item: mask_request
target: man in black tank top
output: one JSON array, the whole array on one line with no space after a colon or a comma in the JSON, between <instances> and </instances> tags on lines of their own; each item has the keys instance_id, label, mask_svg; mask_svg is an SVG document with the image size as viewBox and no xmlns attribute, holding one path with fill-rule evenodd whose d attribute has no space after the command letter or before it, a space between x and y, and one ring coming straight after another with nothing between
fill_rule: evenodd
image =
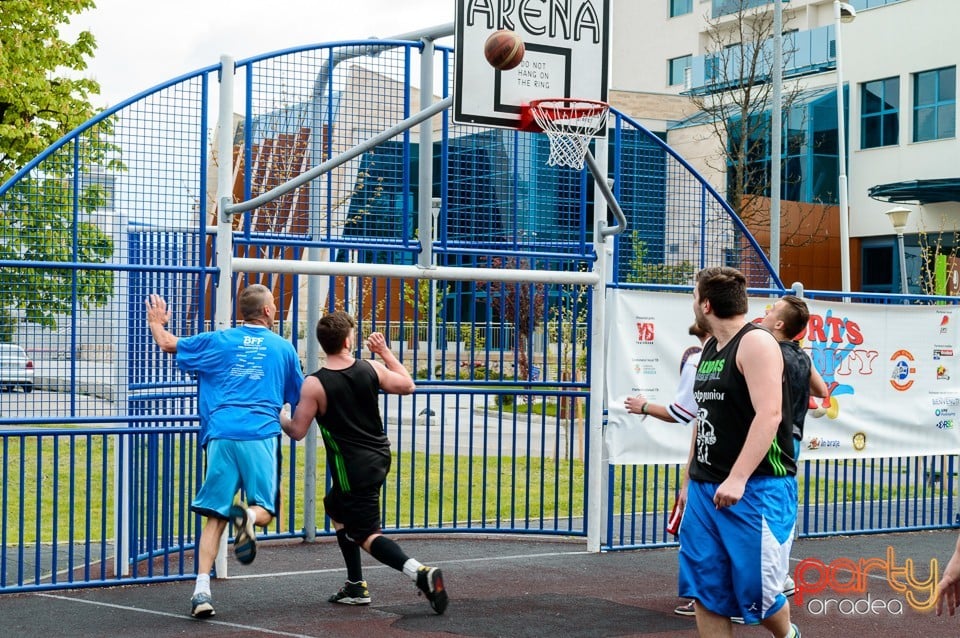
<instances>
[{"instance_id":1,"label":"man in black tank top","mask_svg":"<svg viewBox=\"0 0 960 638\"><path fill-rule=\"evenodd\" d=\"M324 498L325 511L336 530L338 542L347 567L347 580L343 587L329 598L329 602L355 605L371 603L370 595L362 573L360 547L381 562L407 575L427 597L434 611L441 615L449 602L441 570L423 565L403 552L397 543L382 534L380 515L380 493L391 464L390 442L385 434L379 408L379 392L406 395L415 392L415 384L408 371L394 356L381 333L372 333L367 340L368 349L383 359L384 364L374 360L359 360L353 357L356 324L352 316L336 310L320 319L316 331L318 340L326 355L324 366L305 378L293 417L281 416L281 426L294 441L303 439L315 417L318 421L333 485Z\"/></svg>"},{"instance_id":2,"label":"man in black tank top","mask_svg":"<svg viewBox=\"0 0 960 638\"><path fill-rule=\"evenodd\" d=\"M794 295L786 295L776 302L766 312L760 325L769 330L778 341L784 361L785 370L790 388L792 400L793 424L793 434L795 442L795 458L798 459L804 424L811 396L823 398L828 396L828 387L820 374L812 365L809 357L800 347L796 340L801 338L806 330L809 319L809 310L805 301Z\"/></svg>"},{"instance_id":3,"label":"man in black tank top","mask_svg":"<svg viewBox=\"0 0 960 638\"><path fill-rule=\"evenodd\" d=\"M694 313L713 335L704 346L693 387L698 406L697 429L692 439L684 486L679 499L686 507L680 530L679 595L696 599L696 617L700 636L732 636L731 617L741 617L746 624L761 624L777 638L799 638L799 630L791 623L789 605L781 590L788 568L796 516L797 496L790 397L784 375L784 364L777 342L767 331L747 321L748 302L745 276L733 268L706 268L697 275L694 290Z\"/></svg>"}]
</instances>

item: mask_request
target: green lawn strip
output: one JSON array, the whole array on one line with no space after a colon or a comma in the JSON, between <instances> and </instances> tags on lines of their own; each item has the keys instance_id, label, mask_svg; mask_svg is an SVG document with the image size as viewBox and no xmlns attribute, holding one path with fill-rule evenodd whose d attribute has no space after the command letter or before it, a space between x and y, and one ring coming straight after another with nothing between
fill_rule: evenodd
<instances>
[{"instance_id":1,"label":"green lawn strip","mask_svg":"<svg viewBox=\"0 0 960 638\"><path fill-rule=\"evenodd\" d=\"M530 521L583 517L584 463L578 459L507 456L511 444L505 441L503 449L498 446L472 456L402 451L393 453L393 467L382 498L385 528L477 526L538 527ZM8 546L33 543L100 541L114 538L114 488L118 435L79 432L75 435L19 435L0 438L0 514L3 524L0 541ZM131 496L140 529L148 528L147 511L151 528L140 535L162 538L192 527L182 523L199 482L194 434L182 433L133 435L122 453L133 460L133 470L142 489ZM813 504L862 503L893 498L940 497L944 484L929 485L922 481L908 482L888 464L877 480L862 484L864 471L869 478L872 470L861 463L856 472L844 473L842 460L809 480L799 476L799 498ZM612 485L614 514L666 511L673 503L680 475L676 465L616 466ZM298 502L304 470L303 446L298 444L295 455L285 446L281 495L289 497L289 459L295 457ZM321 487L325 481L325 456L321 446L316 459ZM543 402L515 405L516 409L539 413ZM323 527L322 498L316 498L316 521ZM298 514L292 529L302 529L302 514ZM280 512L289 511L283 503Z\"/></svg>"}]
</instances>

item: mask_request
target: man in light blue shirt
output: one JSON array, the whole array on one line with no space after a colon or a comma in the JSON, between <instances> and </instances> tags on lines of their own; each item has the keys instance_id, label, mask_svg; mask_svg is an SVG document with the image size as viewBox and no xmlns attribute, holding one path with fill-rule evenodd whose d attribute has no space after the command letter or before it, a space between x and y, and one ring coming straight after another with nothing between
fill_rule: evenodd
<instances>
[{"instance_id":1,"label":"man in light blue shirt","mask_svg":"<svg viewBox=\"0 0 960 638\"><path fill-rule=\"evenodd\" d=\"M147 320L152 336L163 352L175 354L179 369L197 376L199 389L200 442L206 452L206 473L203 484L191 505L191 510L208 518L200 536L197 582L191 601L191 615L198 618L214 616L209 580L220 539L229 519L235 523L237 530L234 546L236 558L243 564L252 563L256 554L255 525L268 526L277 512L279 495L280 426L279 415L284 403L296 404L303 379L301 365L296 351L290 343L271 330L277 311L273 293L266 286L255 284L247 287L239 295L238 303L242 324L232 328L180 338L166 330L170 315L164 299L154 293L146 300ZM248 504L235 504L235 498L241 488L246 492Z\"/></svg>"}]
</instances>

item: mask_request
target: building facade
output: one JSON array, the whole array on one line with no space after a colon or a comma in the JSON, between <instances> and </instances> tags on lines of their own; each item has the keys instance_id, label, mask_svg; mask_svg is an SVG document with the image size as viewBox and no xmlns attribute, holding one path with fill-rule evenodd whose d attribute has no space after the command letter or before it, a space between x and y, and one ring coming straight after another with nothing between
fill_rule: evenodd
<instances>
[{"instance_id":1,"label":"building facade","mask_svg":"<svg viewBox=\"0 0 960 638\"><path fill-rule=\"evenodd\" d=\"M851 0L856 18L842 23L836 19L834 0L791 0L783 3L783 87L788 106L783 109L782 188L783 234L807 225L805 249L782 248L781 277L789 284L795 271L808 287L839 288L839 179L837 69L840 65L845 113L851 277L853 291L900 292L900 256L895 230L885 212L897 206L912 211L903 232L908 286L911 293L955 292L955 255L960 224L960 143L957 139L957 63L960 58L960 44L951 32L960 21L960 3L937 0ZM721 191L731 196L729 146L737 140L721 139L710 121L718 115L697 106L735 90L743 76L756 85L770 84L771 37L741 43L736 37L750 24L770 22L774 4L768 0L657 0L634 2L626 0L615 3L611 102L664 138ZM752 196L769 197L770 144L768 138L746 157L747 182L754 180ZM759 216L748 225L761 242L770 219ZM742 68L751 51L758 48L761 60L749 74ZM769 120L770 100L749 117ZM829 275L811 280L810 273L825 266ZM837 28L842 46L837 57Z\"/></svg>"}]
</instances>

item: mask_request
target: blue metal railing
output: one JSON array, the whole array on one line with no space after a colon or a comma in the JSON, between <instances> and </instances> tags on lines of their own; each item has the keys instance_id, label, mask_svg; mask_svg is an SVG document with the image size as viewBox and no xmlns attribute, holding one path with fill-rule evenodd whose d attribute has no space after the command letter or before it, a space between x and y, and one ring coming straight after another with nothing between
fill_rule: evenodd
<instances>
[{"instance_id":1,"label":"blue metal railing","mask_svg":"<svg viewBox=\"0 0 960 638\"><path fill-rule=\"evenodd\" d=\"M210 90L220 66L213 66L150 89L98 116L55 144L0 188L0 209L36 191L28 187L65 172L76 190L90 169L81 159L96 123L111 122L110 142L123 169L114 176L109 209L84 209L78 192L66 204L37 197L31 211L64 215L76 230L69 259L0 259L6 295L28 295L44 283L43 274L91 274L90 287L70 286L69 316L57 317L59 329L20 322L12 337L36 354L54 351L47 345L69 341L66 358L36 357L34 391L0 393L0 568L0 593L190 578L200 521L188 508L202 475L195 382L155 347L144 322L143 297L155 291L171 301L171 329L181 336L211 329L217 287L258 279L254 272L222 282L209 233L216 209L206 177L216 164L209 130ZM440 347L417 336L431 317L414 282L368 277L328 277L324 305L343 307L359 317L359 330L397 334L394 350L419 377L416 395L384 398L382 408L395 456L394 471L383 495L384 526L393 533L486 531L586 536L591 382L585 362L599 342L576 326L592 324L590 290L574 285L439 281L435 334L456 336ZM573 272L593 266L593 187L586 173L542 167L547 142L541 136L452 124L445 113L437 118L434 191L442 198L440 231L433 246L442 265L527 268ZM292 49L239 62L246 100L235 134L238 168L234 191L251 198L409 115L409 69L421 43L391 43L380 55L344 69L326 67L333 52L357 42ZM608 161L630 229L614 243L612 286L679 286L674 282L634 281L642 268L686 281L695 269L734 258L756 287L781 286L755 241L719 194L658 138L621 113L614 113ZM236 254L296 258L306 248L329 250L328 258L403 264L417 248L412 177L416 170L415 136L403 135L278 200L237 218ZM619 517L605 543L610 548L669 543L661 524L679 473L673 466L612 469L607 501ZM293 538L307 535L299 482L307 470L301 445L284 443L283 508L265 538ZM304 326L300 276L263 276L283 301L278 331L298 347L308 372L317 366L303 354L313 326ZM88 222L109 236L113 255L101 263L81 259ZM317 76L327 77L317 135L303 133L303 104L314 104ZM936 524L947 519L904 501L910 524ZM0 245L21 241L27 229L7 228ZM318 508L316 533L332 534ZM308 210L322 216L319 228L306 225ZM452 51L438 47L435 55L449 66ZM383 108L372 120L371 103Z\"/></svg>"}]
</instances>

